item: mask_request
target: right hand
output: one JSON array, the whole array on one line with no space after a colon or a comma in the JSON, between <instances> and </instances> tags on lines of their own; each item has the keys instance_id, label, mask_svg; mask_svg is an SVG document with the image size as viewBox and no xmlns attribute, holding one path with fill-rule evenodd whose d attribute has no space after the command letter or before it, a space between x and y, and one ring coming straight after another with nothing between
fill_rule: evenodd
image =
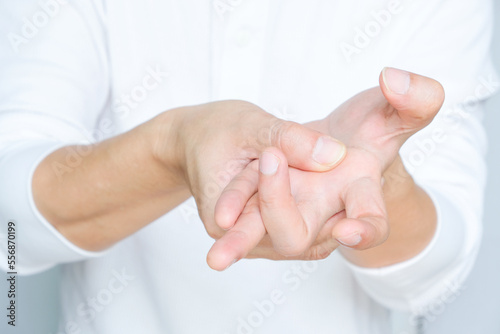
<instances>
[{"instance_id":1,"label":"right hand","mask_svg":"<svg viewBox=\"0 0 500 334\"><path fill-rule=\"evenodd\" d=\"M225 187L268 147L273 146L281 150L286 157L289 165L301 170L321 172L331 170L341 162L346 152L344 144L326 135L299 124L279 119L250 103L242 101L220 101L197 106L181 108L170 111L178 113L177 121L164 126L177 128L177 138L173 141L161 136L161 130L155 149L155 156L160 160L172 156L171 151L175 150L175 161L163 161L165 168L177 168L195 199L198 207L199 214L209 235L217 240L224 235L225 231L216 225L214 217L216 203ZM236 188L234 194L228 193L224 195L238 199L248 194L240 194ZM236 182L246 182L243 178ZM255 192L256 188L249 190ZM172 133L171 128L167 132Z\"/></svg>"}]
</instances>

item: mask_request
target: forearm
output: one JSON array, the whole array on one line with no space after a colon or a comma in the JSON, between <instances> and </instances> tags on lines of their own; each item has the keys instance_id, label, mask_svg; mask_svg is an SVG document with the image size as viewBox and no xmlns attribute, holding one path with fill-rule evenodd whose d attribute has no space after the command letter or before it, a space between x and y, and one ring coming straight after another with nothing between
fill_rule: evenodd
<instances>
[{"instance_id":1,"label":"forearm","mask_svg":"<svg viewBox=\"0 0 500 334\"><path fill-rule=\"evenodd\" d=\"M437 220L434 204L426 192L417 185L405 169L399 156L384 174L384 184L383 188L390 229L389 237L382 245L366 250L360 251L345 247L339 249L345 257L354 264L364 267L381 267L395 264L410 259L418 254L428 245L435 233Z\"/></svg>"},{"instance_id":2,"label":"forearm","mask_svg":"<svg viewBox=\"0 0 500 334\"><path fill-rule=\"evenodd\" d=\"M35 171L32 184L34 200L40 212L51 223L67 238L78 246L88 250L102 250L142 228L184 201L190 194L184 180L178 161L176 137L173 133L177 127L175 124L177 113L172 111L151 120L128 132L92 146L82 147L72 147L74 152L83 152L79 164L67 169L68 148L61 148L44 159ZM155 154L159 138L173 140L168 146L172 148L167 151L163 150L164 155L161 160Z\"/></svg>"}]
</instances>

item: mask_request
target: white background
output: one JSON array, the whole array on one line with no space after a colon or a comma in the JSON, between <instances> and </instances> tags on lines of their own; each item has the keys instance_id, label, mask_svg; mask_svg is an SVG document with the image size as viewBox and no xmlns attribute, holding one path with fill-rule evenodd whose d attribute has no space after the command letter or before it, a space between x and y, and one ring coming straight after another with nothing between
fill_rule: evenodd
<instances>
[{"instance_id":1,"label":"white background","mask_svg":"<svg viewBox=\"0 0 500 334\"><path fill-rule=\"evenodd\" d=\"M500 115L500 94L488 102L485 122L489 137L490 147L488 156L489 174L489 179L486 197L485 223L483 245L476 265L473 272L458 296L443 303L428 318L419 334L441 334L500 333L500 263L498 259L500 255ZM47 272L36 276L19 278L17 289L19 293L17 321L18 325L15 330L6 325L5 311L1 311L0 333L42 334L53 334L57 333L56 329L58 309L58 268ZM500 2L496 0L495 7L496 26L493 47L494 61L500 70ZM6 279L1 279L0 289L2 310L6 304ZM401 327L405 326L407 316L400 317ZM395 334L402 334L406 331L402 328L397 330Z\"/></svg>"}]
</instances>

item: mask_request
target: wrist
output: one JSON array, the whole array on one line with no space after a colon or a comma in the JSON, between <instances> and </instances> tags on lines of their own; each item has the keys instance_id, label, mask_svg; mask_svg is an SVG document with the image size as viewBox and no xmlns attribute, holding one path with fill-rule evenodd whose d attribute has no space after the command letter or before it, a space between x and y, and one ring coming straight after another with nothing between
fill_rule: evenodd
<instances>
[{"instance_id":1,"label":"wrist","mask_svg":"<svg viewBox=\"0 0 500 334\"><path fill-rule=\"evenodd\" d=\"M399 155L398 155L391 165L387 168L383 174L384 183L383 188L384 197L386 201L396 200L396 201L411 195L412 192L416 190L416 185L411 175L407 171Z\"/></svg>"},{"instance_id":2,"label":"wrist","mask_svg":"<svg viewBox=\"0 0 500 334\"><path fill-rule=\"evenodd\" d=\"M150 155L152 163L160 165L163 169L169 172L180 185L186 185L185 174L186 167L185 150L185 144L181 132L184 128L182 124L185 117L186 108L177 108L162 113L148 122L144 124L143 132L147 139Z\"/></svg>"}]
</instances>

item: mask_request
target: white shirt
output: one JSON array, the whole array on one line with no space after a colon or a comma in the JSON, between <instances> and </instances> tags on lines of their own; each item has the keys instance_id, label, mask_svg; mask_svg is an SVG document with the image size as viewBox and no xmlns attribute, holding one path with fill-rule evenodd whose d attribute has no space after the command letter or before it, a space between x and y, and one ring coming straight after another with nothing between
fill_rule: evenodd
<instances>
[{"instance_id":1,"label":"white shirt","mask_svg":"<svg viewBox=\"0 0 500 334\"><path fill-rule=\"evenodd\" d=\"M149 0L75 0L14 1L0 0L0 159L0 222L17 221L18 271L22 274L36 273L63 262L61 333L228 333L389 333L389 308L422 313L461 284L472 267L480 241L485 167L485 135L481 123L482 101L493 93L495 75L489 59L491 1L354 1L249 0L245 1ZM49 224L34 206L30 181L37 164L51 152L65 145L93 142L121 133L170 108L225 99L241 99L249 101L282 118L303 122L324 117L352 95L378 84L378 75L383 66L393 66L436 78L444 85L447 96L445 106L433 123L408 141L401 151L406 167L434 201L438 214L438 228L433 240L423 252L411 260L387 268L367 269L356 267L336 253L318 262L242 260L224 273L211 271L204 258L213 241L206 235L192 199L103 253L92 253L76 247ZM68 168L78 168L79 154L68 153ZM0 266L7 271L3 257Z\"/></svg>"}]
</instances>

